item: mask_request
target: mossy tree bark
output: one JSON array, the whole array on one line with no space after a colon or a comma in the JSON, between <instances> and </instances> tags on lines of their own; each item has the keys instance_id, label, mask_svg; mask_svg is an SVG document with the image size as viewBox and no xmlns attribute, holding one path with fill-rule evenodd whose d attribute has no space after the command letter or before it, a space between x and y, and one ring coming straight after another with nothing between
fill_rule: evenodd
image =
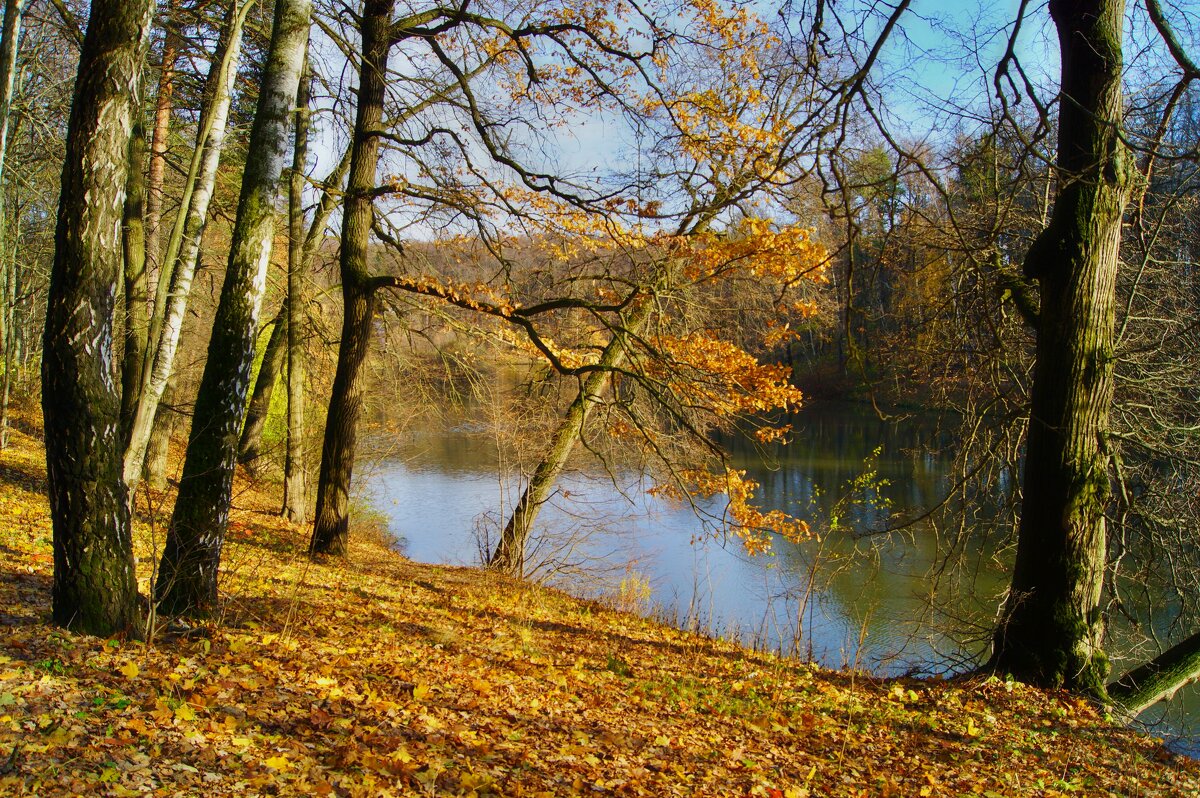
<instances>
[{"instance_id":1,"label":"mossy tree bark","mask_svg":"<svg viewBox=\"0 0 1200 798\"><path fill-rule=\"evenodd\" d=\"M258 317L273 243L277 200L288 146L292 115L308 37L312 6L311 0L276 0L270 46L251 133L230 254L195 408L179 491L155 588L161 612L169 614L204 614L217 604L217 572L227 525L239 433L244 416L258 329Z\"/></svg>"},{"instance_id":2,"label":"mossy tree bark","mask_svg":"<svg viewBox=\"0 0 1200 798\"><path fill-rule=\"evenodd\" d=\"M1131 168L1121 137L1123 0L1050 0L1049 9L1058 30L1062 59L1059 111L1058 192L1050 222L1029 249L1024 271L1040 283L1041 298L1017 551L1011 586L995 636L991 667L1030 684L1103 694L1108 665L1102 650L1103 624L1100 602L1106 555L1105 507L1109 497L1109 456L1105 444L1113 386L1113 337L1114 299L1122 220Z\"/></svg>"},{"instance_id":3,"label":"mossy tree bark","mask_svg":"<svg viewBox=\"0 0 1200 798\"><path fill-rule=\"evenodd\" d=\"M42 401L45 421L48 482L54 541L53 617L56 623L100 636L135 629L139 617L126 487L122 479L118 389L114 378L113 351L114 304L122 262L121 224L137 83L142 69L154 3L150 0L94 0L82 51L69 124L43 344Z\"/></svg>"},{"instance_id":4,"label":"mossy tree bark","mask_svg":"<svg viewBox=\"0 0 1200 798\"><path fill-rule=\"evenodd\" d=\"M288 304L286 299L272 322L272 329L256 379L243 426L238 448L238 462L253 470L261 453L261 443L276 385L284 367L286 354Z\"/></svg>"},{"instance_id":5,"label":"mossy tree bark","mask_svg":"<svg viewBox=\"0 0 1200 798\"><path fill-rule=\"evenodd\" d=\"M1172 698L1177 690L1190 683L1200 680L1200 632L1175 645L1154 659L1126 673L1108 685L1108 695L1117 704L1134 715L1160 701Z\"/></svg>"},{"instance_id":6,"label":"mossy tree bark","mask_svg":"<svg viewBox=\"0 0 1200 798\"><path fill-rule=\"evenodd\" d=\"M309 107L312 75L307 68L298 89L292 169L289 178L289 249L287 283L287 438L285 455L283 513L294 524L304 524L307 519L307 487L305 455L305 403L306 359L305 346L308 328L306 287L305 283L308 266L305 258L304 211L303 200L307 160L310 117ZM328 220L320 217L320 207L313 225L320 225L314 232L319 239Z\"/></svg>"},{"instance_id":7,"label":"mossy tree bark","mask_svg":"<svg viewBox=\"0 0 1200 798\"><path fill-rule=\"evenodd\" d=\"M362 55L352 155L344 205L340 261L344 315L337 365L326 421L316 499L316 517L309 551L314 554L344 555L348 539L348 505L357 429L365 386L360 373L369 349L377 283L368 271L368 248L374 215L373 199L380 146L378 134L382 124L388 54L392 44L391 19L395 4L394 0L367 0L361 20Z\"/></svg>"},{"instance_id":8,"label":"mossy tree bark","mask_svg":"<svg viewBox=\"0 0 1200 798\"><path fill-rule=\"evenodd\" d=\"M141 390L149 321L144 216L146 192L146 178L144 166L148 149L146 130L141 107L141 91L135 101L135 116L128 151L129 162L123 226L124 276L124 303L121 411L122 448L127 445Z\"/></svg>"},{"instance_id":9,"label":"mossy tree bark","mask_svg":"<svg viewBox=\"0 0 1200 798\"><path fill-rule=\"evenodd\" d=\"M147 447L144 470L146 483L155 490L165 490L168 484L168 473L170 445L177 431L183 424L185 417L177 407L180 395L177 374L172 372L161 396Z\"/></svg>"}]
</instances>

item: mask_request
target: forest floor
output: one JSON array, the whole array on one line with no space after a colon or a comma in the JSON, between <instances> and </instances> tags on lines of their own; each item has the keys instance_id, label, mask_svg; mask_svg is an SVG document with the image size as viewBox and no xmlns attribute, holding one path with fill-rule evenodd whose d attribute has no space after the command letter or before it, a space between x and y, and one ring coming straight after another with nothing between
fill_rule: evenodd
<instances>
[{"instance_id":1,"label":"forest floor","mask_svg":"<svg viewBox=\"0 0 1200 798\"><path fill-rule=\"evenodd\" d=\"M452 795L835 796L1200 795L1200 764L1168 753L1158 741L1110 723L1087 701L994 680L956 682L876 679L849 672L834 672L680 631L594 603L476 570L416 564L392 552L378 534L356 529L348 560L313 563L305 556L306 531L279 520L276 485L256 488L239 478L223 565L223 613L210 624L186 633L161 632L148 642L97 639L62 631L49 623L52 552L43 452L36 420L18 418L10 448L0 453L0 795ZM141 590L147 591L171 497L140 495L136 539Z\"/></svg>"}]
</instances>

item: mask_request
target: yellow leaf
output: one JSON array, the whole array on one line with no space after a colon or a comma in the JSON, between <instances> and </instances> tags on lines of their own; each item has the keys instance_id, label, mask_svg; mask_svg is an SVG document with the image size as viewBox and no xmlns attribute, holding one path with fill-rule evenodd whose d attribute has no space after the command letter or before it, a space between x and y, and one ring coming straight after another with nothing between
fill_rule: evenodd
<instances>
[{"instance_id":1,"label":"yellow leaf","mask_svg":"<svg viewBox=\"0 0 1200 798\"><path fill-rule=\"evenodd\" d=\"M418 701L424 701L430 691L429 685L425 684L417 684L413 690L413 697Z\"/></svg>"},{"instance_id":2,"label":"yellow leaf","mask_svg":"<svg viewBox=\"0 0 1200 798\"><path fill-rule=\"evenodd\" d=\"M175 718L182 721L192 721L196 719L196 715L193 709L185 702L176 707L174 711Z\"/></svg>"},{"instance_id":3,"label":"yellow leaf","mask_svg":"<svg viewBox=\"0 0 1200 798\"><path fill-rule=\"evenodd\" d=\"M134 662L129 662L120 668L119 670L127 679L134 679L139 675L140 671L138 664Z\"/></svg>"},{"instance_id":4,"label":"yellow leaf","mask_svg":"<svg viewBox=\"0 0 1200 798\"><path fill-rule=\"evenodd\" d=\"M251 742L250 738L246 737L239 736L231 738L231 743L236 746L249 746Z\"/></svg>"},{"instance_id":5,"label":"yellow leaf","mask_svg":"<svg viewBox=\"0 0 1200 798\"><path fill-rule=\"evenodd\" d=\"M655 746L663 747L669 745L670 740L667 736L663 735L659 735L654 742Z\"/></svg>"},{"instance_id":6,"label":"yellow leaf","mask_svg":"<svg viewBox=\"0 0 1200 798\"><path fill-rule=\"evenodd\" d=\"M267 767L276 770L283 770L287 769L289 765L289 761L286 756L281 755L266 759L263 764Z\"/></svg>"}]
</instances>

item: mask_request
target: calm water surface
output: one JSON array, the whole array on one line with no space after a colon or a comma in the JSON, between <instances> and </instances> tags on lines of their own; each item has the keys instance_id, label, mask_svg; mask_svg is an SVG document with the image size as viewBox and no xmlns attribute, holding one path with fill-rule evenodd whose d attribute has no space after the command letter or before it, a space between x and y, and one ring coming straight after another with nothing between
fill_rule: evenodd
<instances>
[{"instance_id":1,"label":"calm water surface","mask_svg":"<svg viewBox=\"0 0 1200 798\"><path fill-rule=\"evenodd\" d=\"M988 494L973 501L969 542L954 547L955 532L921 519L887 535L882 530L918 518L943 499L952 484L951 433L941 431L932 418L884 422L864 407L816 406L796 416L792 444L763 450L744 444L734 446L734 463L762 485L757 495L764 508L785 510L822 530L821 538L799 544L778 543L772 556L747 556L736 541L724 542L698 515L720 516L725 502L713 498L695 508L645 494L649 485L633 474L610 475L585 467L562 477L557 494L542 512L529 560L540 566L538 576L578 594L606 597L633 610L662 613L681 626L692 626L811 659L829 667L854 666L882 675L946 673L964 669L983 649L999 595L1007 583L1007 562L988 545L1004 529L990 519L1011 488L1011 475L1000 474ZM407 557L423 562L474 566L519 496L520 478L500 466L504 459L490 436L466 429L409 432L363 469L367 502L386 516ZM1187 695L1142 716L1158 734L1190 736L1189 753L1200 752L1193 735L1200 726L1200 691L1189 689Z\"/></svg>"}]
</instances>

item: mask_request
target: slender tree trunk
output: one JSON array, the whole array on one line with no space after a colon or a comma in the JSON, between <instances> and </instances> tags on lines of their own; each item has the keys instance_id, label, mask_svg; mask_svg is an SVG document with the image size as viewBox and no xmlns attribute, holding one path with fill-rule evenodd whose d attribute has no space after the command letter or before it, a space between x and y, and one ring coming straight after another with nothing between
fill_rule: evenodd
<instances>
[{"instance_id":1,"label":"slender tree trunk","mask_svg":"<svg viewBox=\"0 0 1200 798\"><path fill-rule=\"evenodd\" d=\"M1107 687L1109 697L1127 711L1134 715L1162 700L1170 700L1179 688L1200 680L1200 632L1182 641L1152 660L1128 672Z\"/></svg>"},{"instance_id":2,"label":"slender tree trunk","mask_svg":"<svg viewBox=\"0 0 1200 798\"><path fill-rule=\"evenodd\" d=\"M557 481L566 465L575 446L582 436L590 414L612 381L612 370L620 367L626 358L630 332L636 334L649 316L650 302L641 302L626 330L617 330L602 352L597 364L602 370L589 373L568 409L563 420L557 429L547 452L536 468L517 505L502 532L497 546L488 562L488 567L519 577L524 575L527 542L541 508L552 495Z\"/></svg>"},{"instance_id":3,"label":"slender tree trunk","mask_svg":"<svg viewBox=\"0 0 1200 798\"><path fill-rule=\"evenodd\" d=\"M995 636L991 667L1030 683L1103 694L1108 665L1102 650L1103 624L1100 602L1106 555L1105 507L1109 497L1109 456L1105 444L1112 393L1114 296L1122 221L1131 167L1119 135L1123 109L1121 92L1123 0L1050 0L1050 12L1058 28L1062 59L1058 165L1059 191L1049 225L1034 242L1025 260L1026 273L1040 282L1041 302L1023 486L1023 503L1012 583Z\"/></svg>"},{"instance_id":4,"label":"slender tree trunk","mask_svg":"<svg viewBox=\"0 0 1200 798\"><path fill-rule=\"evenodd\" d=\"M68 130L45 329L42 372L48 485L54 533L53 617L56 623L100 636L137 627L137 591L125 484L121 477L119 401L113 366L113 306L121 268L121 223L135 91L143 63L153 9L153 0L93 0L90 20L82 50Z\"/></svg>"},{"instance_id":5,"label":"slender tree trunk","mask_svg":"<svg viewBox=\"0 0 1200 798\"><path fill-rule=\"evenodd\" d=\"M238 462L253 470L261 453L262 436L268 416L275 387L283 370L286 353L288 303L286 299L272 323L272 329L255 383L238 446Z\"/></svg>"},{"instance_id":6,"label":"slender tree trunk","mask_svg":"<svg viewBox=\"0 0 1200 798\"><path fill-rule=\"evenodd\" d=\"M0 36L0 350L3 354L4 373L2 394L0 398L0 449L6 448L8 443L8 423L9 397L11 388L15 331L12 324L15 319L14 308L17 297L14 289L16 260L10 249L7 213L7 198L5 166L9 131L9 120L15 83L16 65L25 0L6 0L4 8L3 30ZM15 233L10 240L16 241Z\"/></svg>"},{"instance_id":7,"label":"slender tree trunk","mask_svg":"<svg viewBox=\"0 0 1200 798\"><path fill-rule=\"evenodd\" d=\"M316 518L309 552L316 554L344 555L347 549L349 492L354 461L357 428L364 390L360 369L368 353L375 302L375 284L368 270L368 248L373 217L372 197L379 157L379 138L375 133L382 124L388 53L391 46L390 23L396 0L366 0L361 21L362 55L352 156L344 206L340 261L344 314L338 358L325 429L316 500Z\"/></svg>"},{"instance_id":8,"label":"slender tree trunk","mask_svg":"<svg viewBox=\"0 0 1200 798\"><path fill-rule=\"evenodd\" d=\"M311 0L277 0L270 46L249 144L230 256L193 417L179 493L158 574L155 593L163 613L204 613L216 605L218 567L227 524L239 430L243 420L258 327L258 318L273 242L277 199L288 146L292 112L303 65L312 8Z\"/></svg>"},{"instance_id":9,"label":"slender tree trunk","mask_svg":"<svg viewBox=\"0 0 1200 798\"><path fill-rule=\"evenodd\" d=\"M207 83L196 146L180 206L160 272L154 314L151 320L144 378L124 457L123 474L131 489L135 489L140 476L158 405L173 368L193 279L198 265L207 215L226 135L226 126L241 48L245 19L253 3L245 0L239 8L236 0L230 3L227 21Z\"/></svg>"},{"instance_id":10,"label":"slender tree trunk","mask_svg":"<svg viewBox=\"0 0 1200 798\"><path fill-rule=\"evenodd\" d=\"M21 292L16 259L17 253L16 242L20 241L19 218L14 218L11 233L11 243L1 251L7 263L7 270L0 269L0 277L5 281L0 287L0 293L5 297L4 302L0 307L0 314L5 320L7 335L0 337L3 349L3 383L0 395L0 451L8 446L9 413L11 393L18 361L18 343L20 336L20 331L17 326L16 304Z\"/></svg>"},{"instance_id":11,"label":"slender tree trunk","mask_svg":"<svg viewBox=\"0 0 1200 798\"><path fill-rule=\"evenodd\" d=\"M655 307L649 297L639 299L621 326L614 329L612 337L597 362L599 369L586 377L555 433L547 452L536 468L517 505L501 533L500 539L488 562L488 567L517 576L524 576L527 542L541 508L553 493L555 485L567 463L575 446L582 437L590 414L612 382L612 374L628 360L630 341L642 333ZM666 290L677 278L680 263L669 260L658 265L650 280L648 290L651 294ZM717 211L711 208L693 219L689 235L707 230Z\"/></svg>"},{"instance_id":12,"label":"slender tree trunk","mask_svg":"<svg viewBox=\"0 0 1200 798\"><path fill-rule=\"evenodd\" d=\"M304 524L307 519L307 493L304 450L305 436L305 403L307 316L305 245L303 197L307 159L310 117L309 105L312 76L307 67L297 95L293 161L289 179L289 238L287 324L287 379L288 401L287 438L284 474L284 490L283 511L286 518L294 524ZM325 222L321 220L321 232Z\"/></svg>"},{"instance_id":13,"label":"slender tree trunk","mask_svg":"<svg viewBox=\"0 0 1200 798\"><path fill-rule=\"evenodd\" d=\"M147 483L152 488L160 491L167 489L170 443L183 418L176 406L178 399L178 376L174 371L168 381L160 400L147 449L145 461L145 474Z\"/></svg>"},{"instance_id":14,"label":"slender tree trunk","mask_svg":"<svg viewBox=\"0 0 1200 798\"><path fill-rule=\"evenodd\" d=\"M144 223L145 233L145 261L149 275L158 275L162 267L161 237L166 161L166 154L168 150L175 84L175 73L179 52L180 39L177 28L178 24L179 0L168 0L163 23L165 35L162 60L155 103L154 122L150 150L150 157L147 175Z\"/></svg>"},{"instance_id":15,"label":"slender tree trunk","mask_svg":"<svg viewBox=\"0 0 1200 798\"><path fill-rule=\"evenodd\" d=\"M141 389L149 320L148 315L148 288L145 257L145 238L143 217L146 191L146 180L144 165L147 148L146 132L139 94L129 147L129 169L124 210L123 235L124 267L124 306L121 415L122 448L127 445Z\"/></svg>"}]
</instances>

